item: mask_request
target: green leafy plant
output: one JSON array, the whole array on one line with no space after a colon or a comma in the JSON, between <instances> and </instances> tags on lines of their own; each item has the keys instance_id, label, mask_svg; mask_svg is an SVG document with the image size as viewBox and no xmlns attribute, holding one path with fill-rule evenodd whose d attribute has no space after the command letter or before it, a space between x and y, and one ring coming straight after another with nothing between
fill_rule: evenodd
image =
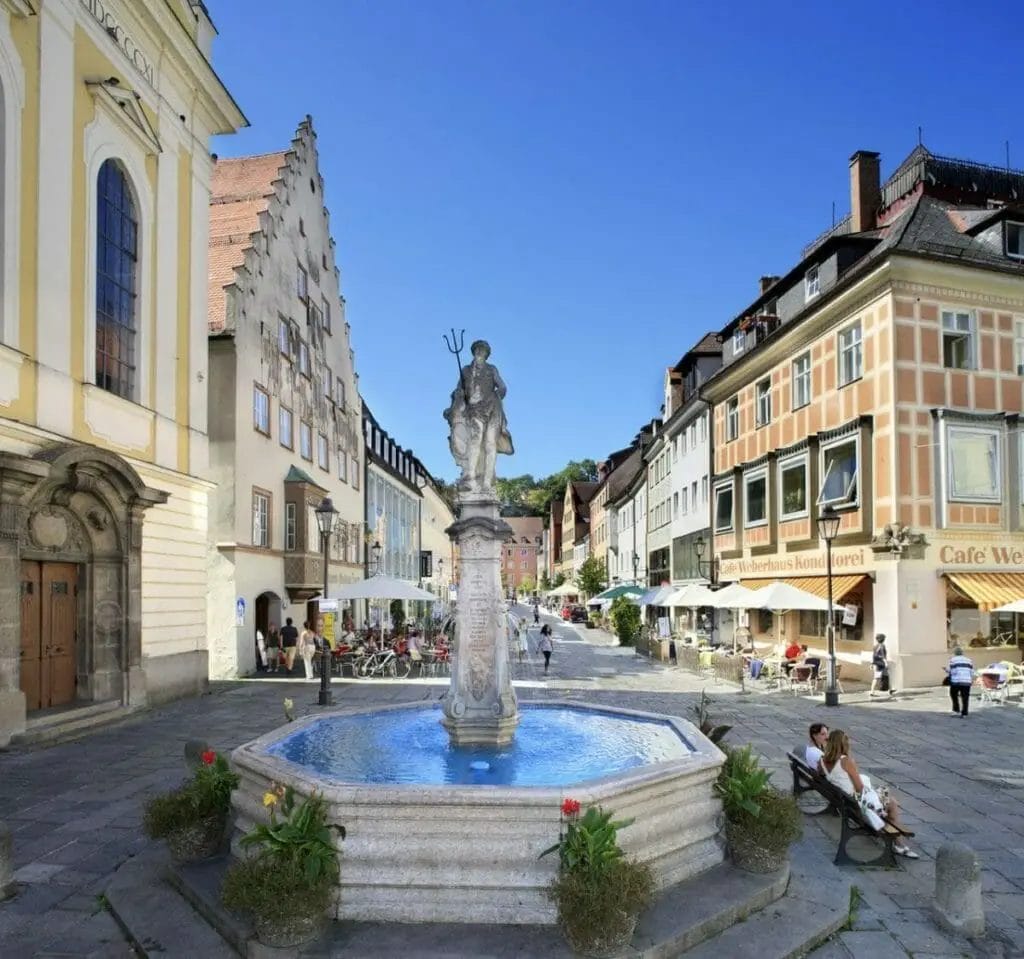
<instances>
[{"instance_id":1,"label":"green leafy plant","mask_svg":"<svg viewBox=\"0 0 1024 959\"><path fill-rule=\"evenodd\" d=\"M614 599L611 605L609 615L613 628L622 646L630 646L634 645L640 632L641 624L640 607L623 595Z\"/></svg>"},{"instance_id":2,"label":"green leafy plant","mask_svg":"<svg viewBox=\"0 0 1024 959\"><path fill-rule=\"evenodd\" d=\"M191 779L172 792L153 797L146 805L144 813L144 830L151 839L162 839L174 832L193 826L198 822L216 817L226 818L229 810L231 793L239 783L239 777L232 772L226 759L210 749L201 755L202 762Z\"/></svg>"},{"instance_id":3,"label":"green leafy plant","mask_svg":"<svg viewBox=\"0 0 1024 959\"><path fill-rule=\"evenodd\" d=\"M230 908L260 916L265 922L278 923L303 915L315 916L324 913L330 904L332 892L330 883L310 884L306 879L304 866L297 860L279 861L268 855L262 855L232 864L225 877L221 892L223 903Z\"/></svg>"},{"instance_id":4,"label":"green leafy plant","mask_svg":"<svg viewBox=\"0 0 1024 959\"><path fill-rule=\"evenodd\" d=\"M732 725L718 725L711 720L709 709L710 700L706 697L706 692L702 690L698 704L694 708L694 712L700 732L716 745L720 743L727 733L732 729Z\"/></svg>"},{"instance_id":5,"label":"green leafy plant","mask_svg":"<svg viewBox=\"0 0 1024 959\"><path fill-rule=\"evenodd\" d=\"M722 800L725 814L730 819L737 822L745 815L756 818L761 815L761 808L758 802L759 798L769 786L770 774L760 766L749 745L741 748L731 749L726 752L726 761L722 767L714 789Z\"/></svg>"},{"instance_id":6,"label":"green leafy plant","mask_svg":"<svg viewBox=\"0 0 1024 959\"><path fill-rule=\"evenodd\" d=\"M590 555L581 565L576 575L576 584L582 592L588 596L596 595L604 589L607 581L607 573L604 561Z\"/></svg>"},{"instance_id":7,"label":"green leafy plant","mask_svg":"<svg viewBox=\"0 0 1024 959\"><path fill-rule=\"evenodd\" d=\"M613 813L592 806L580 817L581 803L567 798L562 804L559 841L541 853L541 857L558 852L560 865L559 874L548 891L558 907L559 921L571 945L578 951L587 951L626 939L631 935L637 916L650 900L655 885L649 866L626 858L617 841L618 830L632 824L634 820L613 820Z\"/></svg>"},{"instance_id":8,"label":"green leafy plant","mask_svg":"<svg viewBox=\"0 0 1024 959\"><path fill-rule=\"evenodd\" d=\"M846 928L852 930L858 918L860 904L862 900L862 893L860 889L857 885L851 885L849 892L848 914Z\"/></svg>"},{"instance_id":9,"label":"green leafy plant","mask_svg":"<svg viewBox=\"0 0 1024 959\"><path fill-rule=\"evenodd\" d=\"M331 830L336 831L344 840L345 832L344 826L327 824L327 805L321 796L315 792L297 804L294 790L289 786L264 793L263 802L270 810L270 823L256 825L241 841L242 847L258 847L261 855L265 855L278 862L295 862L301 864L306 882L312 885L328 879L332 882L336 879L338 870L336 851L331 840ZM280 803L282 816L277 815L277 807Z\"/></svg>"}]
</instances>

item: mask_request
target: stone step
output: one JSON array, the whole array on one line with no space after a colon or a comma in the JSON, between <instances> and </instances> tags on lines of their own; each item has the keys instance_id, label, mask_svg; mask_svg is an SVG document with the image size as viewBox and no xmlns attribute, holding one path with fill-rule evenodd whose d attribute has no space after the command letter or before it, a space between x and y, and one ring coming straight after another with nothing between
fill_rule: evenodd
<instances>
[{"instance_id":1,"label":"stone step","mask_svg":"<svg viewBox=\"0 0 1024 959\"><path fill-rule=\"evenodd\" d=\"M28 719L25 731L14 736L11 741L12 747L36 746L43 744L52 745L78 738L98 727L121 721L138 711L130 707L125 707L118 701L91 704L65 710L61 710Z\"/></svg>"},{"instance_id":2,"label":"stone step","mask_svg":"<svg viewBox=\"0 0 1024 959\"><path fill-rule=\"evenodd\" d=\"M238 954L163 877L168 868L168 859L164 850L155 850L126 861L114 874L105 892L112 914L143 959L236 959Z\"/></svg>"}]
</instances>

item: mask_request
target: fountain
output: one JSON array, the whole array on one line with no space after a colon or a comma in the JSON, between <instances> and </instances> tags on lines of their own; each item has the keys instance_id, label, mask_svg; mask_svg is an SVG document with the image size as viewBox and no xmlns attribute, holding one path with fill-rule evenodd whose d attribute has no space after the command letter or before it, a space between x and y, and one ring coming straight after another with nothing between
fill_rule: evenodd
<instances>
[{"instance_id":1,"label":"fountain","mask_svg":"<svg viewBox=\"0 0 1024 959\"><path fill-rule=\"evenodd\" d=\"M501 520L494 485L496 454L513 452L502 404L506 389L483 340L471 344L472 363L462 366L448 411L451 451L461 469L458 519L448 531L460 550L461 568L450 686L440 706L418 704L321 713L275 730L235 750L233 762L242 782L234 797L238 836L265 817L260 798L273 783L291 784L301 795L317 790L328 804L331 820L346 827L335 917L354 920L551 924L556 909L545 893L558 867L554 857L537 858L559 835L559 808L566 795L637 821L620 835L625 852L651 865L659 888L673 885L723 861L718 825L722 806L712 790L723 756L693 725L674 717L565 701L518 705L512 685L500 586L500 552L511 529ZM448 345L458 359L462 343Z\"/></svg>"}]
</instances>

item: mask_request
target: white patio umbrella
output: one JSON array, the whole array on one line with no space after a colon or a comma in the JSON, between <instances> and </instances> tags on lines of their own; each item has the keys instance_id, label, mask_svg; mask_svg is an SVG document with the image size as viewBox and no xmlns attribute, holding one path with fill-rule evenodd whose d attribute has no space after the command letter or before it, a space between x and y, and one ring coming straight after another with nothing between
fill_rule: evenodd
<instances>
[{"instance_id":1,"label":"white patio umbrella","mask_svg":"<svg viewBox=\"0 0 1024 959\"><path fill-rule=\"evenodd\" d=\"M785 612L798 610L819 611L828 611L829 607L828 600L781 581L775 581L768 586L752 591L739 585L744 594L736 593L719 602L719 608L748 609L762 609L777 612ZM833 609L840 611L844 609L842 605L833 603Z\"/></svg>"},{"instance_id":2,"label":"white patio umbrella","mask_svg":"<svg viewBox=\"0 0 1024 959\"><path fill-rule=\"evenodd\" d=\"M994 612L1024 613L1024 599L1020 599L1004 605L991 611Z\"/></svg>"},{"instance_id":3,"label":"white patio umbrella","mask_svg":"<svg viewBox=\"0 0 1024 959\"><path fill-rule=\"evenodd\" d=\"M580 589L576 586L568 582L567 582L549 591L547 595L552 596L560 596L579 595Z\"/></svg>"},{"instance_id":4,"label":"white patio umbrella","mask_svg":"<svg viewBox=\"0 0 1024 959\"><path fill-rule=\"evenodd\" d=\"M706 585L699 583L693 583L678 590L668 598L666 605L691 608L706 607L714 607L717 593L709 589Z\"/></svg>"},{"instance_id":5,"label":"white patio umbrella","mask_svg":"<svg viewBox=\"0 0 1024 959\"><path fill-rule=\"evenodd\" d=\"M744 601L748 600L752 602L756 591L748 589L737 582L733 582L717 591L712 591L713 602L707 604L715 608L757 608L754 606L746 606ZM737 605L732 605L735 600Z\"/></svg>"},{"instance_id":6,"label":"white patio umbrella","mask_svg":"<svg viewBox=\"0 0 1024 959\"><path fill-rule=\"evenodd\" d=\"M422 589L405 580L383 575L376 575L364 580L346 584L331 590L331 599L353 600L358 599L379 599L425 601L433 602L438 599L437 595Z\"/></svg>"}]
</instances>

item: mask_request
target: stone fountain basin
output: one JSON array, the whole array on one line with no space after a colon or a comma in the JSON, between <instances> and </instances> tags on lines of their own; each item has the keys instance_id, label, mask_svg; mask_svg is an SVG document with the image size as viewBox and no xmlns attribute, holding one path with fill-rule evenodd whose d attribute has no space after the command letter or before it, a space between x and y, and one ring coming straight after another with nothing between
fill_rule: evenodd
<instances>
[{"instance_id":1,"label":"stone fountain basin","mask_svg":"<svg viewBox=\"0 0 1024 959\"><path fill-rule=\"evenodd\" d=\"M636 822L618 834L625 853L651 865L659 889L673 885L723 861L720 802L712 788L725 756L690 723L672 716L565 701L547 701L542 705L670 724L690 749L687 755L560 787L472 785L369 785L325 780L305 767L267 753L268 748L327 716L371 712L386 722L389 712L424 708L424 703L320 713L279 728L235 750L231 760L241 782L233 797L236 819L235 842L256 823L269 819L261 797L275 783L291 785L300 796L317 790L329 805L329 821L345 826L348 838L340 843L341 882L331 915L338 919L376 921L550 924L556 921L555 907L545 893L557 871L557 856L537 857L558 839L560 802L568 795L587 805L600 805Z\"/></svg>"}]
</instances>

